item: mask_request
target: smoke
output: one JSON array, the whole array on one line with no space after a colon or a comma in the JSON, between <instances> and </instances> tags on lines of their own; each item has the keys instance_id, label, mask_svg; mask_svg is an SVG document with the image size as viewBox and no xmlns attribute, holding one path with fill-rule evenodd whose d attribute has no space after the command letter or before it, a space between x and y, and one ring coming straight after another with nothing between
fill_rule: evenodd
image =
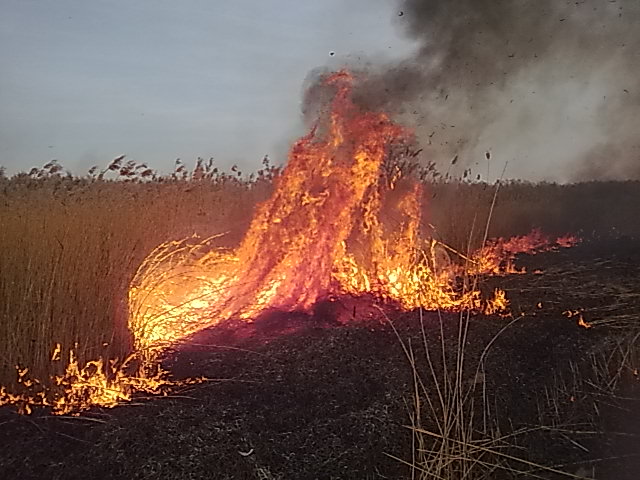
<instances>
[{"instance_id":1,"label":"smoke","mask_svg":"<svg viewBox=\"0 0 640 480\"><path fill-rule=\"evenodd\" d=\"M417 43L414 55L396 63L375 62L344 65L361 74L355 98L363 107L383 109L414 126L428 158L446 166L456 154L461 165L494 180L508 161L507 177L566 181L611 178L640 178L640 27L640 3L636 0L587 0L567 2L558 0L405 0L398 3L396 21L408 37ZM307 112L314 112L323 102L317 86L323 72L319 70L309 75L304 103ZM486 151L492 151L488 165Z\"/></svg>"}]
</instances>

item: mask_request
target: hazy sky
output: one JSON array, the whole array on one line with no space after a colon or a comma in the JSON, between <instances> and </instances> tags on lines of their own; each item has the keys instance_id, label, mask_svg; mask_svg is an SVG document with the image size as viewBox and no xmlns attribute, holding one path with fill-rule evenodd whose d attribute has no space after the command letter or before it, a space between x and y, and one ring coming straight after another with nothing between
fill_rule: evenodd
<instances>
[{"instance_id":1,"label":"hazy sky","mask_svg":"<svg viewBox=\"0 0 640 480\"><path fill-rule=\"evenodd\" d=\"M75 173L83 173L94 164L104 165L121 153L161 170L170 170L176 157L192 164L197 156L215 157L223 167L237 162L249 171L256 168L265 153L281 161L289 143L300 133L300 105L302 84L310 69L362 55L397 58L406 56L412 46L394 23L396 3L385 0L324 0L319 2L287 0L238 0L225 2L210 0L0 0L0 163L11 173L39 166L54 158Z\"/></svg>"},{"instance_id":2,"label":"hazy sky","mask_svg":"<svg viewBox=\"0 0 640 480\"><path fill-rule=\"evenodd\" d=\"M437 161L440 169L459 176L466 167L493 181L508 162L507 178L566 181L609 178L640 178L640 89L640 1L472 0L226 0L0 0L0 163L11 173L42 165L55 158L77 175L96 165L104 166L120 153L167 173L177 157L192 166L197 157L213 157L226 169L236 162L244 172L255 170L266 153L277 163L284 163L289 145L302 133L301 95L318 67L347 67L366 72L364 88L390 112L402 106L398 119L414 128L424 150L421 159ZM455 168L450 167L452 157L459 158Z\"/></svg>"}]
</instances>

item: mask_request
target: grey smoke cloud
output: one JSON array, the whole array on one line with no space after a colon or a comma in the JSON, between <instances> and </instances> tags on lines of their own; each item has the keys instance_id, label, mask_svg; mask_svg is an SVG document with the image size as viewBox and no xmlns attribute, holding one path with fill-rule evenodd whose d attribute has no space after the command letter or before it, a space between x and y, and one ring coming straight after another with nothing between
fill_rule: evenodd
<instances>
[{"instance_id":1,"label":"grey smoke cloud","mask_svg":"<svg viewBox=\"0 0 640 480\"><path fill-rule=\"evenodd\" d=\"M407 36L417 43L414 55L399 62L389 63L350 64L351 68L364 74L355 97L366 107L386 109L414 127L427 155L445 165L455 155L459 155L461 168L471 167L476 172L495 179L508 161L507 177L565 181L613 178L640 178L640 5L637 0L587 0L567 2L556 0L405 0L398 3L397 22ZM318 72L313 72L308 81L309 87L304 103L309 109L318 104L317 82ZM485 159L485 151L493 152L490 166Z\"/></svg>"}]
</instances>

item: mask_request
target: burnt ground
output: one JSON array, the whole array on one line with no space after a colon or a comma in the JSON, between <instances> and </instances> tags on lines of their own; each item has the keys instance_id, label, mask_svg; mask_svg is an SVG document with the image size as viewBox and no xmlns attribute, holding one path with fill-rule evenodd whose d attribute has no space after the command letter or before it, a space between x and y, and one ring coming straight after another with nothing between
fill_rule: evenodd
<instances>
[{"instance_id":1,"label":"burnt ground","mask_svg":"<svg viewBox=\"0 0 640 480\"><path fill-rule=\"evenodd\" d=\"M42 412L20 417L7 408L0 409L0 479L50 478L275 479L360 479L409 478L409 468L390 456L411 460L412 433L409 428L414 377L398 337L413 347L428 389L434 389L425 368L418 313L380 312L366 299L342 299L320 305L314 316L271 314L251 325L209 329L169 355L165 364L176 378L205 375L207 382L171 393L168 397L142 398L114 409L95 409L79 417L54 417ZM471 316L465 349L467 363L464 385L476 385L473 398L486 401L489 427L478 417L477 430L499 426L502 432L522 431L504 451L580 476L608 479L640 479L640 383L631 368L616 376L622 354L617 345L630 346L630 335L640 332L640 241L621 239L587 243L576 248L518 259L532 273L489 279L483 288L504 287L512 303L513 317ZM445 344L450 372L458 336L461 315L430 313L423 316L429 351L441 376L441 345ZM563 478L531 467L513 464L529 473L518 478ZM569 318L562 312L579 309L591 328L577 326L577 315ZM435 430L431 413L423 412L423 427ZM511 478L495 472L490 478ZM355 320L341 324L355 313Z\"/></svg>"}]
</instances>

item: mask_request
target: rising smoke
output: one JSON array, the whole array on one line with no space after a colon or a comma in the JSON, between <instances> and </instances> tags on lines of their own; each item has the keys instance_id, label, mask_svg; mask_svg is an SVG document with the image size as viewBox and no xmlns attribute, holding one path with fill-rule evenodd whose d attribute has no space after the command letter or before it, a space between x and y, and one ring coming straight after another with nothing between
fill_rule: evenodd
<instances>
[{"instance_id":1,"label":"rising smoke","mask_svg":"<svg viewBox=\"0 0 640 480\"><path fill-rule=\"evenodd\" d=\"M356 96L359 103L369 108L382 108L415 126L418 137L430 160L436 160L446 169L456 154L460 159L459 164L493 181L508 161L507 177L566 181L615 178L622 179L640 179L640 2L636 0L586 0L569 2L558 0L404 0L397 4L397 22L409 38L416 42L415 54L397 63L384 63L373 60L366 64L347 63L347 67L362 73ZM310 74L304 104L311 112L323 103L317 87L322 70ZM488 165L486 151L494 152Z\"/></svg>"}]
</instances>

